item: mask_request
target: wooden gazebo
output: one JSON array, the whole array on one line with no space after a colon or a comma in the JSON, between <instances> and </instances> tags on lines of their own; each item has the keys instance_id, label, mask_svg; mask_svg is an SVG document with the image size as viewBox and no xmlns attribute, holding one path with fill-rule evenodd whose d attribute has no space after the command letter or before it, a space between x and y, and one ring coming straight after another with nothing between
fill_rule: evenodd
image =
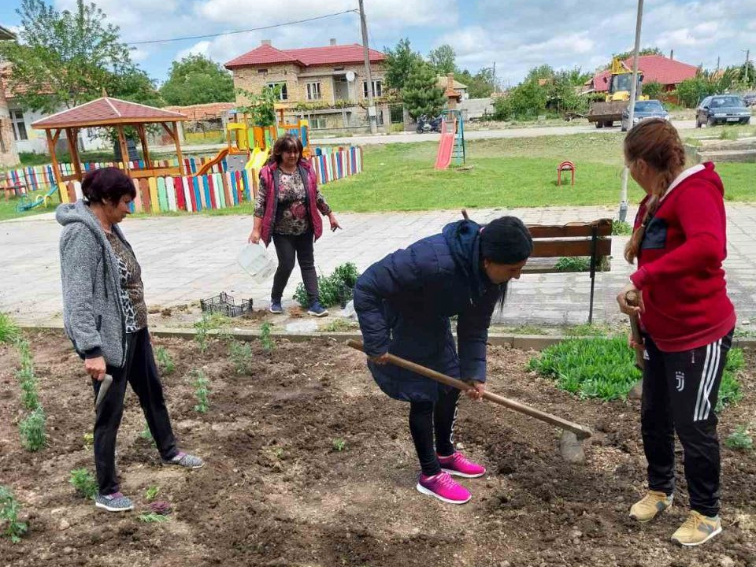
<instances>
[{"instance_id":1,"label":"wooden gazebo","mask_svg":"<svg viewBox=\"0 0 756 567\"><path fill-rule=\"evenodd\" d=\"M82 179L82 172L77 143L78 133L81 128L111 127L117 130L124 170L131 178L141 178L174 175L184 175L184 170L178 128L178 122L188 120L184 114L104 96L68 110L62 111L32 123L32 128L45 131L54 174L58 185L66 181ZM178 160L178 167L154 167L150 159L145 128L145 124L160 124L174 141ZM145 168L130 168L129 157L124 129L127 125L135 128L141 141ZM62 175L56 155L56 145L63 130L65 130L74 171L73 175Z\"/></svg>"}]
</instances>

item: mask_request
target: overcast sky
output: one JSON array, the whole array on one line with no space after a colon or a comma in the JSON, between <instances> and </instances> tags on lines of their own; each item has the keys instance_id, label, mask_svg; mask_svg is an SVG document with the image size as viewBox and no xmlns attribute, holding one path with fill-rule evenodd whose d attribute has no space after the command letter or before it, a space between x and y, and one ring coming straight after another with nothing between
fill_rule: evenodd
<instances>
[{"instance_id":1,"label":"overcast sky","mask_svg":"<svg viewBox=\"0 0 756 567\"><path fill-rule=\"evenodd\" d=\"M629 50L633 46L637 0L364 0L372 48L394 47L399 39L408 36L414 49L425 55L433 48L448 42L456 51L458 66L474 71L496 63L496 74L505 86L517 84L531 67L546 63L558 68L580 67L587 71L608 63L612 53ZM358 0L327 0L319 3L311 0L95 0L112 22L120 27L124 42L138 42L228 32L300 20L357 8ZM646 0L644 10L642 46L656 46L684 62L714 69L720 56L722 66L741 64L750 48L752 59L756 58L756 0L715 0L704 2L684 0ZM134 45L133 59L154 78L165 81L171 62L190 53L202 53L222 63L259 45L261 39L271 39L275 47L292 48L327 45L330 37L342 44L361 42L358 14L351 13L310 23L204 39ZM0 25L13 28L20 23L16 11L22 0L1 0ZM46 0L59 9L74 8L76 0Z\"/></svg>"}]
</instances>

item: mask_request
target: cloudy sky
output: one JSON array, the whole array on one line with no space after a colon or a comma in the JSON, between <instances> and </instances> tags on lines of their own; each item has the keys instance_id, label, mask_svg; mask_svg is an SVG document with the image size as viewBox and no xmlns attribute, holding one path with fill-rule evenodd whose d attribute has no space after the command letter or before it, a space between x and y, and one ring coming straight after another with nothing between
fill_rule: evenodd
<instances>
[{"instance_id":1,"label":"cloudy sky","mask_svg":"<svg viewBox=\"0 0 756 567\"><path fill-rule=\"evenodd\" d=\"M458 65L473 71L496 63L497 76L504 85L518 83L531 67L546 63L558 68L580 67L587 71L608 63L612 53L632 49L638 0L420 0L365 0L371 48L393 47L401 37L409 37L414 49L425 55L433 48L448 42L456 51ZM327 0L319 3L311 0L94 0L121 30L123 40L134 45L133 57L153 78L164 81L172 61L191 53L203 53L222 63L259 45L261 39L271 39L275 47L288 48L326 45L331 37L342 43L360 42L359 17L353 12L304 24L282 26L273 29L162 43L142 43L157 40L221 33L273 25L356 9L358 0ZM756 60L756 0L645 0L642 46L657 46L681 61L714 69L720 56L722 66L743 63L748 49ZM16 11L22 0L3 0L0 4L0 25L12 28L20 23ZM45 0L59 9L73 8L76 0Z\"/></svg>"}]
</instances>

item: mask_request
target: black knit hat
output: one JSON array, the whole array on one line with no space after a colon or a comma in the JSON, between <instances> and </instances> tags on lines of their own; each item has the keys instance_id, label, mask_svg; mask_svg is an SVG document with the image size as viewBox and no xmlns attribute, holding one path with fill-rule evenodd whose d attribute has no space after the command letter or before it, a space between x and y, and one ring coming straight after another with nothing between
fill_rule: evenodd
<instances>
[{"instance_id":1,"label":"black knit hat","mask_svg":"<svg viewBox=\"0 0 756 567\"><path fill-rule=\"evenodd\" d=\"M527 228L519 218L511 216L506 216L494 220L483 227L480 237L480 253L483 258L499 264L516 264L525 260L531 255L533 248L532 238Z\"/></svg>"}]
</instances>

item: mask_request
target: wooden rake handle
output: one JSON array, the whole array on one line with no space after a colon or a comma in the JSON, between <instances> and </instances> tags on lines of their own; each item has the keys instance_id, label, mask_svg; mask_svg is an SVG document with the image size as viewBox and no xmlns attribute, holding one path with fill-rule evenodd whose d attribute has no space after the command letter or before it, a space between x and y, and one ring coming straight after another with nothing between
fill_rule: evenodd
<instances>
[{"instance_id":1,"label":"wooden rake handle","mask_svg":"<svg viewBox=\"0 0 756 567\"><path fill-rule=\"evenodd\" d=\"M643 344L643 338L640 329L639 315L629 315L632 336L634 341L638 344ZM630 306L637 307L640 303L638 292L632 291L628 291L625 296L626 301ZM643 350L637 348L635 349L636 366L639 370L643 370L645 364Z\"/></svg>"},{"instance_id":2,"label":"wooden rake handle","mask_svg":"<svg viewBox=\"0 0 756 567\"><path fill-rule=\"evenodd\" d=\"M592 433L588 428L499 395L484 390L482 397L487 400L524 414L560 428L574 433L579 440L591 437ZM388 353L387 356L388 362L394 365L416 373L446 385L465 391L474 390L473 386L465 382ZM352 348L364 352L363 342L349 339L346 344Z\"/></svg>"}]
</instances>

